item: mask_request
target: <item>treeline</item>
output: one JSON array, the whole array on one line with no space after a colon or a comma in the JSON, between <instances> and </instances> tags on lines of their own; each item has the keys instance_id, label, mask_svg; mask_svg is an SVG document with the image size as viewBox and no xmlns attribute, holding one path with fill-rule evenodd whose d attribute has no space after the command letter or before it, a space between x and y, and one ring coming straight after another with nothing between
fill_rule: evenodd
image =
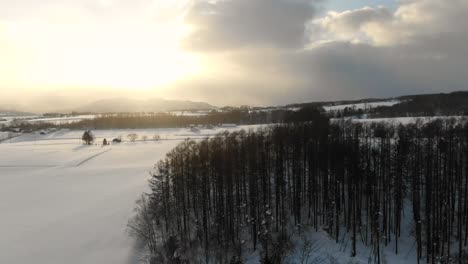
<instances>
[{"instance_id":1,"label":"treeline","mask_svg":"<svg viewBox=\"0 0 468 264\"><path fill-rule=\"evenodd\" d=\"M398 97L403 102L389 107L377 107L371 110L372 117L390 117L413 116L432 116L443 115L445 116L468 115L468 92L455 92L447 94L438 94L418 95Z\"/></svg>"},{"instance_id":2,"label":"treeline","mask_svg":"<svg viewBox=\"0 0 468 264\"><path fill-rule=\"evenodd\" d=\"M214 111L202 116L181 116L165 113L123 113L101 114L92 119L85 119L78 122L57 124L45 122L19 122L13 125L4 125L0 126L0 131L19 131L28 133L33 131L46 130L53 128L58 129L92 130L99 129L138 129L161 128L169 128L186 127L190 125L211 125L213 126L223 124L249 125L256 124L271 124L287 122L313 120L316 116L320 114L315 107L304 107L297 111L281 109L269 111L254 111L242 109L236 109L227 111L219 112Z\"/></svg>"},{"instance_id":3,"label":"treeline","mask_svg":"<svg viewBox=\"0 0 468 264\"><path fill-rule=\"evenodd\" d=\"M361 243L372 248L374 263L383 263L382 248L392 245L397 255L410 249L399 246L403 217L412 217L418 263L467 263L466 249L468 238L468 124L458 124L454 120L404 125L374 124L367 126L350 123L330 124L326 118L316 117L313 121L289 123L255 131L243 131L220 134L213 138L197 142L188 140L180 144L156 165L150 181L151 192L139 202L138 214L129 224L132 234L144 242L152 258L150 263L241 263L243 254L260 249L263 263L282 263L287 253L287 242L294 230L308 227L325 230L338 242L345 232L351 239L351 256L357 255L357 244ZM197 261L192 256L204 256Z\"/></svg>"},{"instance_id":4,"label":"treeline","mask_svg":"<svg viewBox=\"0 0 468 264\"><path fill-rule=\"evenodd\" d=\"M20 125L21 128L30 130L39 129L43 129L49 127L53 127L73 129L132 129L184 127L191 125L216 125L230 123L230 124L245 125L255 124L278 123L296 121L304 121L313 120L319 113L314 107L305 107L297 111L283 110L275 110L268 112L237 109L220 112L215 111L211 112L206 115L196 116L181 116L164 113L128 113L102 114L93 119L84 120L74 123L53 125L45 123L34 124L24 123Z\"/></svg>"}]
</instances>

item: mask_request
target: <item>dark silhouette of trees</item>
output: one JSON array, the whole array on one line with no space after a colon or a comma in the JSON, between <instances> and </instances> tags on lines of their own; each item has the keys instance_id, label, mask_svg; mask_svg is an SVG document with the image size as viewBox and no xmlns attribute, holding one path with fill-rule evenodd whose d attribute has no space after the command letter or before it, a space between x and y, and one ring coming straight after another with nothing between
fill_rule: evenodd
<instances>
[{"instance_id":1,"label":"dark silhouette of trees","mask_svg":"<svg viewBox=\"0 0 468 264\"><path fill-rule=\"evenodd\" d=\"M435 116L439 115L452 116L468 115L468 106L466 103L468 99L468 92L464 92L460 91L446 94L433 94L419 95L403 96L399 98L402 102L391 106L382 106L371 109L372 116L377 117L390 117L413 116Z\"/></svg>"},{"instance_id":2,"label":"dark silhouette of trees","mask_svg":"<svg viewBox=\"0 0 468 264\"><path fill-rule=\"evenodd\" d=\"M86 142L85 143L85 144L90 145L93 143L95 138L94 137L93 133L89 130L88 130L84 132L82 136L82 141Z\"/></svg>"},{"instance_id":3,"label":"dark silhouette of trees","mask_svg":"<svg viewBox=\"0 0 468 264\"><path fill-rule=\"evenodd\" d=\"M179 116L166 113L123 113L101 114L92 119L88 119L73 123L61 124L35 123L22 123L21 126L23 130L34 130L52 127L74 129L123 129L185 127L192 125L201 125L210 126L224 124L234 124L241 125L278 123L289 122L310 121L320 115L320 111L312 107L307 107L298 111L294 111L285 109L274 109L270 111L252 111L240 109L236 109L224 112L211 112L206 115L198 116Z\"/></svg>"},{"instance_id":4,"label":"dark silhouette of trees","mask_svg":"<svg viewBox=\"0 0 468 264\"><path fill-rule=\"evenodd\" d=\"M437 263L465 263L468 234L468 125L450 120L406 125L378 124L363 125L345 121L332 123L312 109L289 118L290 122L252 131L225 132L201 141L185 140L156 165L150 183L151 191L147 199L150 222L156 225L150 247L156 244L157 250L175 244L182 260L195 251L202 252L204 262L236 263L246 252L260 250L263 263L280 263L287 249L282 247L293 234L300 234L305 227L328 232L337 242L345 234L351 239L350 256L357 256L360 243L372 248L374 263L383 263L382 250L392 244L396 254L401 254L400 238L404 230L403 219L412 219L418 261ZM147 233L143 233L143 241L148 240ZM303 121L308 114L310 121Z\"/></svg>"}]
</instances>

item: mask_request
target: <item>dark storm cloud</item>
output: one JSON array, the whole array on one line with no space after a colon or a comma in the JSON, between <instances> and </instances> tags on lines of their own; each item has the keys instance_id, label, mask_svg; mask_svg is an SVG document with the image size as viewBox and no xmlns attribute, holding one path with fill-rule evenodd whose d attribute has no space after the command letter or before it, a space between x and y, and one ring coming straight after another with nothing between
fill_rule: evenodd
<instances>
[{"instance_id":1,"label":"dark storm cloud","mask_svg":"<svg viewBox=\"0 0 468 264\"><path fill-rule=\"evenodd\" d=\"M468 38L467 29L461 22L468 9L468 3L464 1L445 2L434 0L402 1L395 13L384 7L356 9L340 13L332 12L321 18L311 19L313 8L307 2L265 1L226 1L216 4L203 4L190 11L189 21L193 22L197 29L185 45L197 51L221 52L228 55L228 60L242 70L243 78L208 79L179 85L180 91L190 87L193 94L203 94L210 91L208 99L229 94L228 100L234 104L251 103L275 104L296 101L308 101L371 97L387 97L407 94L445 92L468 89ZM311 42L304 44L304 38L307 34ZM238 91L237 96L232 95L232 91ZM258 14L252 10L262 9ZM307 22L307 31L303 26ZM306 7L307 12L301 9Z\"/></svg>"},{"instance_id":2,"label":"dark storm cloud","mask_svg":"<svg viewBox=\"0 0 468 264\"><path fill-rule=\"evenodd\" d=\"M197 51L218 51L242 48L247 47L278 47L282 48L286 47L291 48L301 47L306 41L304 35L305 23L312 18L315 10L312 1L300 0L245 0L225 1L226 0L213 3L207 2L198 2L190 9L184 21L193 27L193 31L184 42L184 46L189 49Z\"/></svg>"}]
</instances>

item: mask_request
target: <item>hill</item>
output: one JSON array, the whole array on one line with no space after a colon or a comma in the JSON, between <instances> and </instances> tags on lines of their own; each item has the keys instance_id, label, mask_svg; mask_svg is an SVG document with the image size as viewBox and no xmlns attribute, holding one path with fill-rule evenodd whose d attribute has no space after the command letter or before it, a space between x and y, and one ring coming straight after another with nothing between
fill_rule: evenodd
<instances>
[{"instance_id":1,"label":"hill","mask_svg":"<svg viewBox=\"0 0 468 264\"><path fill-rule=\"evenodd\" d=\"M289 108L300 108L308 106L318 107L322 107L327 111L332 111L336 115L341 116L345 116L365 114L369 114L373 117L394 117L417 116L441 116L439 115L451 116L468 115L468 91L457 91L459 92L431 94L409 95L387 98L374 98L354 100L329 101L325 102L312 102L286 105Z\"/></svg>"},{"instance_id":2,"label":"hill","mask_svg":"<svg viewBox=\"0 0 468 264\"><path fill-rule=\"evenodd\" d=\"M72 110L78 112L111 113L122 112L162 112L167 111L190 110L212 110L218 108L207 103L200 102L173 100L168 100L156 98L145 100L138 100L122 98L115 98L113 99L106 99L100 100Z\"/></svg>"}]
</instances>

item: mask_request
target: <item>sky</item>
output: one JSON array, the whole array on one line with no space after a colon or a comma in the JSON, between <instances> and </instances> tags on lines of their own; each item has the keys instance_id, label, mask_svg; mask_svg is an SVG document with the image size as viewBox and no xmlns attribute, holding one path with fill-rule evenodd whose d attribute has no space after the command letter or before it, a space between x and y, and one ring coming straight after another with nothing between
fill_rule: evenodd
<instances>
[{"instance_id":1,"label":"sky","mask_svg":"<svg viewBox=\"0 0 468 264\"><path fill-rule=\"evenodd\" d=\"M327 10L339 11L340 12L348 10L356 9L361 8L367 6L372 7L385 6L391 10L395 10L396 9L398 5L398 1L396 0L340 0L331 0L325 2L324 5L325 6Z\"/></svg>"},{"instance_id":2,"label":"sky","mask_svg":"<svg viewBox=\"0 0 468 264\"><path fill-rule=\"evenodd\" d=\"M468 7L467 0L354 0L118 0L0 0L0 108L42 112L74 108L98 99L124 97L136 99L156 98L203 101L219 106L228 105L274 105L300 102L397 96L401 95L468 90L468 28L463 23Z\"/></svg>"}]
</instances>

